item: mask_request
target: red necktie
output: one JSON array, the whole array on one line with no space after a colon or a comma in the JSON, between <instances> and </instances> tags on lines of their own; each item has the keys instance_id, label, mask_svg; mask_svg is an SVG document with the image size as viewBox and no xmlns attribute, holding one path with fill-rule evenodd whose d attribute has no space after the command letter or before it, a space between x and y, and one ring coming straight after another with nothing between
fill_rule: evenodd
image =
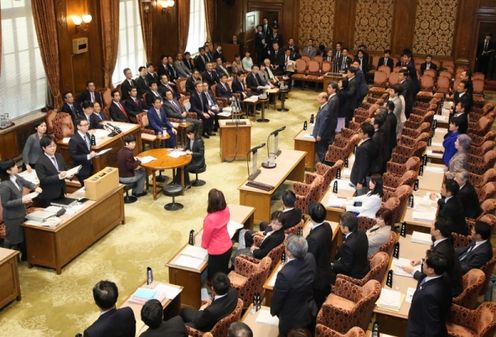
<instances>
[{"instance_id":1,"label":"red necktie","mask_svg":"<svg viewBox=\"0 0 496 337\"><path fill-rule=\"evenodd\" d=\"M126 117L127 119L128 117L128 115L126 111L122 106L120 103L117 103L118 106L120 110Z\"/></svg>"}]
</instances>

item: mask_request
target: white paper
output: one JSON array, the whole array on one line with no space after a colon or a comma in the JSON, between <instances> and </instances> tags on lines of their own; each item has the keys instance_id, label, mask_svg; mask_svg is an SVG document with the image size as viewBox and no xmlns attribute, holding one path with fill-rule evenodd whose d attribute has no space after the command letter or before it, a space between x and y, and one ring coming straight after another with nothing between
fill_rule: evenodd
<instances>
[{"instance_id":1,"label":"white paper","mask_svg":"<svg viewBox=\"0 0 496 337\"><path fill-rule=\"evenodd\" d=\"M413 231L411 238L411 242L413 243L417 243L431 245L432 243L432 238L430 233L424 233L416 231Z\"/></svg>"},{"instance_id":2,"label":"white paper","mask_svg":"<svg viewBox=\"0 0 496 337\"><path fill-rule=\"evenodd\" d=\"M425 221L434 221L435 219L436 211L435 209L431 211L412 211L412 217L414 220Z\"/></svg>"},{"instance_id":3,"label":"white paper","mask_svg":"<svg viewBox=\"0 0 496 337\"><path fill-rule=\"evenodd\" d=\"M382 288L380 296L376 303L377 306L385 308L392 310L396 310L399 311L401 306L402 300L402 296L400 291L390 289L386 288Z\"/></svg>"},{"instance_id":4,"label":"white paper","mask_svg":"<svg viewBox=\"0 0 496 337\"><path fill-rule=\"evenodd\" d=\"M175 299L181 292L181 288L175 287L167 284L163 284L161 283L156 285L154 289L159 293L163 294L164 297L171 300Z\"/></svg>"},{"instance_id":5,"label":"white paper","mask_svg":"<svg viewBox=\"0 0 496 337\"><path fill-rule=\"evenodd\" d=\"M435 173L444 174L444 169L443 167L435 166L430 166L428 165L424 167L424 173L427 172Z\"/></svg>"},{"instance_id":6,"label":"white paper","mask_svg":"<svg viewBox=\"0 0 496 337\"><path fill-rule=\"evenodd\" d=\"M112 148L109 148L102 150L96 153L97 156L100 156L110 151L111 151Z\"/></svg>"},{"instance_id":7,"label":"white paper","mask_svg":"<svg viewBox=\"0 0 496 337\"><path fill-rule=\"evenodd\" d=\"M339 198L334 194L330 194L326 204L326 207L345 208L346 199L340 198Z\"/></svg>"},{"instance_id":8,"label":"white paper","mask_svg":"<svg viewBox=\"0 0 496 337\"><path fill-rule=\"evenodd\" d=\"M411 303L412 301L413 296L416 290L416 288L408 288L407 291L405 300L407 303Z\"/></svg>"},{"instance_id":9,"label":"white paper","mask_svg":"<svg viewBox=\"0 0 496 337\"><path fill-rule=\"evenodd\" d=\"M442 153L434 153L433 150L428 149L426 152L427 152L427 156L430 157L434 158L441 159L443 155Z\"/></svg>"},{"instance_id":10,"label":"white paper","mask_svg":"<svg viewBox=\"0 0 496 337\"><path fill-rule=\"evenodd\" d=\"M178 158L182 156L186 155L186 152L181 150L174 150L169 152L169 156L172 158Z\"/></svg>"},{"instance_id":11,"label":"white paper","mask_svg":"<svg viewBox=\"0 0 496 337\"><path fill-rule=\"evenodd\" d=\"M414 270L412 274L408 273L401 268L403 266L411 266L410 261L409 259L403 258L394 258L393 261L394 268L393 271L394 275L408 277L413 278L413 273L414 275L415 271L420 271L421 267L421 264L414 267Z\"/></svg>"},{"instance_id":12,"label":"white paper","mask_svg":"<svg viewBox=\"0 0 496 337\"><path fill-rule=\"evenodd\" d=\"M66 171L67 175L65 176L69 177L73 176L78 173L82 166L80 165L77 166L72 168Z\"/></svg>"},{"instance_id":13,"label":"white paper","mask_svg":"<svg viewBox=\"0 0 496 337\"><path fill-rule=\"evenodd\" d=\"M143 157L138 157L138 159L142 162L140 163L144 164L148 163L157 159L158 158L156 158L152 156L145 156Z\"/></svg>"},{"instance_id":14,"label":"white paper","mask_svg":"<svg viewBox=\"0 0 496 337\"><path fill-rule=\"evenodd\" d=\"M181 255L183 255L199 259L204 260L206 259L208 254L207 250L200 247L191 245L187 245L181 252Z\"/></svg>"},{"instance_id":15,"label":"white paper","mask_svg":"<svg viewBox=\"0 0 496 337\"><path fill-rule=\"evenodd\" d=\"M181 266L194 269L200 269L201 265L205 262L204 261L203 259L194 258L189 256L183 255L179 255L176 259L174 263L175 264L179 266Z\"/></svg>"},{"instance_id":16,"label":"white paper","mask_svg":"<svg viewBox=\"0 0 496 337\"><path fill-rule=\"evenodd\" d=\"M315 138L311 135L313 134L306 134L302 137L304 138L313 139Z\"/></svg>"},{"instance_id":17,"label":"white paper","mask_svg":"<svg viewBox=\"0 0 496 337\"><path fill-rule=\"evenodd\" d=\"M32 199L36 198L39 194L38 192L31 192L31 193L24 195L27 197L32 200Z\"/></svg>"},{"instance_id":18,"label":"white paper","mask_svg":"<svg viewBox=\"0 0 496 337\"><path fill-rule=\"evenodd\" d=\"M230 238L232 238L236 232L238 230L244 227L244 225L240 223L236 222L232 220L231 219L228 223L227 227Z\"/></svg>"},{"instance_id":19,"label":"white paper","mask_svg":"<svg viewBox=\"0 0 496 337\"><path fill-rule=\"evenodd\" d=\"M258 101L258 96L254 95L252 96L251 96L243 100L245 101L242 102L250 102L254 103Z\"/></svg>"},{"instance_id":20,"label":"white paper","mask_svg":"<svg viewBox=\"0 0 496 337\"><path fill-rule=\"evenodd\" d=\"M449 117L448 116L440 115L436 115L438 114L434 115L434 119L439 122L442 122L447 123L449 119Z\"/></svg>"},{"instance_id":21,"label":"white paper","mask_svg":"<svg viewBox=\"0 0 496 337\"><path fill-rule=\"evenodd\" d=\"M229 111L226 111L226 108L223 108L223 111L217 114L219 116L229 118L227 117L231 117L231 113L230 109Z\"/></svg>"},{"instance_id":22,"label":"white paper","mask_svg":"<svg viewBox=\"0 0 496 337\"><path fill-rule=\"evenodd\" d=\"M270 313L270 309L267 307L261 307L259 311L256 314L257 316L255 320L256 323L278 326L279 322L279 320L277 316L272 316Z\"/></svg>"},{"instance_id":23,"label":"white paper","mask_svg":"<svg viewBox=\"0 0 496 337\"><path fill-rule=\"evenodd\" d=\"M64 137L62 140L62 141L64 144L68 144L70 140L70 137Z\"/></svg>"},{"instance_id":24,"label":"white paper","mask_svg":"<svg viewBox=\"0 0 496 337\"><path fill-rule=\"evenodd\" d=\"M18 174L20 176L26 180L36 185L40 184L39 183L39 180L37 176L36 172L34 169L30 172L29 172L26 170Z\"/></svg>"},{"instance_id":25,"label":"white paper","mask_svg":"<svg viewBox=\"0 0 496 337\"><path fill-rule=\"evenodd\" d=\"M338 183L338 194L340 190L348 191L355 191L355 188L352 186L350 186L350 182L346 180L340 179L335 179L330 183L330 187L332 188L336 180Z\"/></svg>"}]
</instances>

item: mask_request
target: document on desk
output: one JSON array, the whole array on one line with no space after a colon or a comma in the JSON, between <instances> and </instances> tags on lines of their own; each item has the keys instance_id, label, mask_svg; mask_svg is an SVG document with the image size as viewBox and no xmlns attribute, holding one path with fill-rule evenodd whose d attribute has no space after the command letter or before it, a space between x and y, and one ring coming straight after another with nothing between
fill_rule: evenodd
<instances>
[{"instance_id":1,"label":"document on desk","mask_svg":"<svg viewBox=\"0 0 496 337\"><path fill-rule=\"evenodd\" d=\"M410 266L410 260L405 258L395 258L394 257L393 262L394 267L393 272L395 275L408 277L413 278L413 274L404 271L401 267L404 266ZM416 271L420 271L421 267L421 265L417 265L414 269L414 273Z\"/></svg>"},{"instance_id":2,"label":"document on desk","mask_svg":"<svg viewBox=\"0 0 496 337\"><path fill-rule=\"evenodd\" d=\"M380 296L376 303L377 306L386 309L390 310L399 311L404 298L404 295L399 291L386 288L382 288Z\"/></svg>"},{"instance_id":3,"label":"document on desk","mask_svg":"<svg viewBox=\"0 0 496 337\"><path fill-rule=\"evenodd\" d=\"M98 152L95 153L97 154L95 155L100 156L112 150L112 148L108 148L103 150L102 150Z\"/></svg>"},{"instance_id":4,"label":"document on desk","mask_svg":"<svg viewBox=\"0 0 496 337\"><path fill-rule=\"evenodd\" d=\"M231 219L228 223L227 227L230 238L232 238L236 232L237 231L240 229L241 229L245 226L243 224L236 222L232 220Z\"/></svg>"},{"instance_id":5,"label":"document on desk","mask_svg":"<svg viewBox=\"0 0 496 337\"><path fill-rule=\"evenodd\" d=\"M76 166L66 171L67 175L67 177L69 177L73 176L79 172L82 166L81 165L77 165L79 166Z\"/></svg>"},{"instance_id":6,"label":"document on desk","mask_svg":"<svg viewBox=\"0 0 496 337\"><path fill-rule=\"evenodd\" d=\"M424 173L426 172L442 174L444 173L444 169L443 167L435 166L426 165L424 168Z\"/></svg>"},{"instance_id":7,"label":"document on desk","mask_svg":"<svg viewBox=\"0 0 496 337\"><path fill-rule=\"evenodd\" d=\"M137 157L143 165L144 164L151 162L155 160L156 160L158 159L152 156L145 156L143 157Z\"/></svg>"},{"instance_id":8,"label":"document on desk","mask_svg":"<svg viewBox=\"0 0 496 337\"><path fill-rule=\"evenodd\" d=\"M206 261L204 259L200 259L192 257L185 255L180 255L175 259L174 264L180 266L195 269L200 269L201 265Z\"/></svg>"},{"instance_id":9,"label":"document on desk","mask_svg":"<svg viewBox=\"0 0 496 337\"><path fill-rule=\"evenodd\" d=\"M430 245L432 244L432 238L430 233L424 233L416 231L413 231L411 238L411 242L414 243L416 243Z\"/></svg>"},{"instance_id":10,"label":"document on desk","mask_svg":"<svg viewBox=\"0 0 496 337\"><path fill-rule=\"evenodd\" d=\"M181 150L173 150L169 152L169 156L172 158L178 158L182 156L186 155L186 152Z\"/></svg>"},{"instance_id":11,"label":"document on desk","mask_svg":"<svg viewBox=\"0 0 496 337\"><path fill-rule=\"evenodd\" d=\"M423 221L434 221L435 219L436 213L436 209L432 209L431 211L412 211L412 217L414 220Z\"/></svg>"},{"instance_id":12,"label":"document on desk","mask_svg":"<svg viewBox=\"0 0 496 337\"><path fill-rule=\"evenodd\" d=\"M303 138L311 139L315 139L312 134L304 134Z\"/></svg>"},{"instance_id":13,"label":"document on desk","mask_svg":"<svg viewBox=\"0 0 496 337\"><path fill-rule=\"evenodd\" d=\"M217 116L221 116L222 117L227 118L231 117L231 112L230 108L228 112L226 109L228 108L223 108L223 111L218 113Z\"/></svg>"},{"instance_id":14,"label":"document on desk","mask_svg":"<svg viewBox=\"0 0 496 337\"><path fill-rule=\"evenodd\" d=\"M270 313L270 308L266 307L262 307L256 314L256 323L259 323L264 324L277 326L279 324L279 320L277 316L272 316Z\"/></svg>"},{"instance_id":15,"label":"document on desk","mask_svg":"<svg viewBox=\"0 0 496 337\"><path fill-rule=\"evenodd\" d=\"M160 283L155 286L154 290L164 295L165 298L172 300L174 299L181 293L182 289L171 285L167 284Z\"/></svg>"},{"instance_id":16,"label":"document on desk","mask_svg":"<svg viewBox=\"0 0 496 337\"><path fill-rule=\"evenodd\" d=\"M335 194L331 194L328 198L325 206L329 207L340 208L345 208L346 204L346 199L337 197Z\"/></svg>"},{"instance_id":17,"label":"document on desk","mask_svg":"<svg viewBox=\"0 0 496 337\"><path fill-rule=\"evenodd\" d=\"M206 259L208 254L207 250L200 247L191 245L188 245L181 251L181 255L189 256L190 257L204 260Z\"/></svg>"}]
</instances>

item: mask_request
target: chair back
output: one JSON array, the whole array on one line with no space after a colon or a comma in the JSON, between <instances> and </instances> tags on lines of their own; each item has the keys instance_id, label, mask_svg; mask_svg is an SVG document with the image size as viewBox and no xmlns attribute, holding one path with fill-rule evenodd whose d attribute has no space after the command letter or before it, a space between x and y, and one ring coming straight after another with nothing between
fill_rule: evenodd
<instances>
[{"instance_id":1,"label":"chair back","mask_svg":"<svg viewBox=\"0 0 496 337\"><path fill-rule=\"evenodd\" d=\"M477 80L485 80L485 74L481 72L475 72L472 76L472 81Z\"/></svg>"},{"instance_id":2,"label":"chair back","mask_svg":"<svg viewBox=\"0 0 496 337\"><path fill-rule=\"evenodd\" d=\"M421 90L432 90L432 89L434 86L434 78L435 77L424 74L420 79L420 84Z\"/></svg>"},{"instance_id":3,"label":"chair back","mask_svg":"<svg viewBox=\"0 0 496 337\"><path fill-rule=\"evenodd\" d=\"M371 218L365 217L359 216L361 217L357 217L358 223L358 230L364 232L371 228L376 224L376 220L375 218Z\"/></svg>"},{"instance_id":4,"label":"chair back","mask_svg":"<svg viewBox=\"0 0 496 337\"><path fill-rule=\"evenodd\" d=\"M474 308L477 302L477 298L481 289L484 284L485 279L485 275L483 271L477 268L475 268L468 271L463 277L462 284L463 282L462 292L457 296L453 298L453 303L460 305L466 308Z\"/></svg>"},{"instance_id":5,"label":"chair back","mask_svg":"<svg viewBox=\"0 0 496 337\"><path fill-rule=\"evenodd\" d=\"M308 63L308 72L313 73L318 73L320 70L320 65L318 61L314 60L310 60Z\"/></svg>"},{"instance_id":6,"label":"chair back","mask_svg":"<svg viewBox=\"0 0 496 337\"><path fill-rule=\"evenodd\" d=\"M263 285L268 276L272 262L271 258L268 255L259 261L252 261L255 259L242 255L236 257L235 266L235 271L230 273L229 277L236 280L236 274L240 275L246 278L246 282L237 286L235 281L233 284L238 291L238 296L247 306L251 303L254 296L256 294L262 295L264 291Z\"/></svg>"},{"instance_id":7,"label":"chair back","mask_svg":"<svg viewBox=\"0 0 496 337\"><path fill-rule=\"evenodd\" d=\"M227 336L228 334L228 329L231 324L235 322L240 320L242 311L243 309L243 300L242 300L238 298L238 302L233 312L220 320L216 323L210 332L213 336L217 337L218 336Z\"/></svg>"},{"instance_id":8,"label":"chair back","mask_svg":"<svg viewBox=\"0 0 496 337\"><path fill-rule=\"evenodd\" d=\"M433 79L435 78L437 73L436 72L434 69L428 69L424 71L424 75L422 76L428 76L433 78Z\"/></svg>"},{"instance_id":9,"label":"chair back","mask_svg":"<svg viewBox=\"0 0 496 337\"><path fill-rule=\"evenodd\" d=\"M285 249L284 242L282 242L282 243L271 250L271 251L266 255L271 258L271 264L269 273L273 271L277 264L280 262Z\"/></svg>"},{"instance_id":10,"label":"chair back","mask_svg":"<svg viewBox=\"0 0 496 337\"><path fill-rule=\"evenodd\" d=\"M479 201L483 201L487 199L494 198L496 195L496 182L489 182L482 186L478 192L478 195Z\"/></svg>"},{"instance_id":11,"label":"chair back","mask_svg":"<svg viewBox=\"0 0 496 337\"><path fill-rule=\"evenodd\" d=\"M396 186L399 186L404 185L413 186L418 175L416 171L412 170L407 170L402 176L399 181L399 184Z\"/></svg>"},{"instance_id":12,"label":"chair back","mask_svg":"<svg viewBox=\"0 0 496 337\"><path fill-rule=\"evenodd\" d=\"M305 61L306 62L307 62L311 60L310 56L306 55L302 55L300 59Z\"/></svg>"},{"instance_id":13,"label":"chair back","mask_svg":"<svg viewBox=\"0 0 496 337\"><path fill-rule=\"evenodd\" d=\"M394 244L398 241L398 234L393 231L391 231L389 239L379 248L379 251L388 254L388 256L392 256L394 248Z\"/></svg>"},{"instance_id":14,"label":"chair back","mask_svg":"<svg viewBox=\"0 0 496 337\"><path fill-rule=\"evenodd\" d=\"M54 118L53 123L53 132L55 140L61 140L66 137L71 137L74 133L74 125L71 117L69 113L63 112L58 112Z\"/></svg>"},{"instance_id":15,"label":"chair back","mask_svg":"<svg viewBox=\"0 0 496 337\"><path fill-rule=\"evenodd\" d=\"M465 235L453 232L452 231L451 235L453 239L453 245L455 249L457 248L464 247L468 246L470 244L471 240L471 236L469 235Z\"/></svg>"},{"instance_id":16,"label":"chair back","mask_svg":"<svg viewBox=\"0 0 496 337\"><path fill-rule=\"evenodd\" d=\"M305 72L307 68L307 63L303 57L301 59L297 59L295 63L296 65L296 73L305 73Z\"/></svg>"},{"instance_id":17,"label":"chair back","mask_svg":"<svg viewBox=\"0 0 496 337\"><path fill-rule=\"evenodd\" d=\"M496 207L496 199L491 198L483 201L482 201L480 205L483 212L487 214L490 214L495 215Z\"/></svg>"},{"instance_id":18,"label":"chair back","mask_svg":"<svg viewBox=\"0 0 496 337\"><path fill-rule=\"evenodd\" d=\"M388 80L390 86L394 85L399 83L399 77L398 72L394 72L390 73Z\"/></svg>"},{"instance_id":19,"label":"chair back","mask_svg":"<svg viewBox=\"0 0 496 337\"><path fill-rule=\"evenodd\" d=\"M330 72L332 68L332 63L328 61L323 61L322 64L322 72L325 73Z\"/></svg>"},{"instance_id":20,"label":"chair back","mask_svg":"<svg viewBox=\"0 0 496 337\"><path fill-rule=\"evenodd\" d=\"M438 82L439 80L439 79L443 77L443 78L447 78L450 81L453 76L453 74L451 72L444 70L440 72L439 75Z\"/></svg>"},{"instance_id":21,"label":"chair back","mask_svg":"<svg viewBox=\"0 0 496 337\"><path fill-rule=\"evenodd\" d=\"M479 79L477 80L473 80L473 93L476 94L482 94L484 91L484 80Z\"/></svg>"},{"instance_id":22,"label":"chair back","mask_svg":"<svg viewBox=\"0 0 496 337\"><path fill-rule=\"evenodd\" d=\"M311 59L314 61L318 62L320 65L323 61L323 57L319 55L315 56Z\"/></svg>"},{"instance_id":23,"label":"chair back","mask_svg":"<svg viewBox=\"0 0 496 337\"><path fill-rule=\"evenodd\" d=\"M139 125L141 130L143 130L147 128L149 124L149 122L148 117L146 112L142 112L138 114L137 115L137 121Z\"/></svg>"},{"instance_id":24,"label":"chair back","mask_svg":"<svg viewBox=\"0 0 496 337\"><path fill-rule=\"evenodd\" d=\"M493 255L490 261L488 261L485 265L480 268L485 274L485 280L483 285L479 294L482 295L485 293L490 279L496 264L496 247L494 248L493 249Z\"/></svg>"},{"instance_id":25,"label":"chair back","mask_svg":"<svg viewBox=\"0 0 496 337\"><path fill-rule=\"evenodd\" d=\"M370 269L364 278L368 281L371 280L377 280L378 282L382 282L384 278L387 269L389 265L389 261L390 257L387 253L382 251L379 251L373 255L369 260L370 264Z\"/></svg>"},{"instance_id":26,"label":"chair back","mask_svg":"<svg viewBox=\"0 0 496 337\"><path fill-rule=\"evenodd\" d=\"M387 82L388 76L388 74L382 71L375 71L374 74L374 85L383 85ZM389 69L389 67L385 67L388 69Z\"/></svg>"},{"instance_id":27,"label":"chair back","mask_svg":"<svg viewBox=\"0 0 496 337\"><path fill-rule=\"evenodd\" d=\"M383 65L379 67L378 68L377 70L386 74L386 76L389 76L391 72L391 71L390 67L386 66L387 65Z\"/></svg>"},{"instance_id":28,"label":"chair back","mask_svg":"<svg viewBox=\"0 0 496 337\"><path fill-rule=\"evenodd\" d=\"M316 326L315 335L317 337L365 337L366 335L364 331L359 327L354 327L349 330L344 334L342 334L322 324L318 323Z\"/></svg>"},{"instance_id":29,"label":"chair back","mask_svg":"<svg viewBox=\"0 0 496 337\"><path fill-rule=\"evenodd\" d=\"M287 236L292 235L297 235L299 231L302 231L304 226L305 221L303 218L299 223L294 226L291 227L287 229L285 229L285 233Z\"/></svg>"}]
</instances>

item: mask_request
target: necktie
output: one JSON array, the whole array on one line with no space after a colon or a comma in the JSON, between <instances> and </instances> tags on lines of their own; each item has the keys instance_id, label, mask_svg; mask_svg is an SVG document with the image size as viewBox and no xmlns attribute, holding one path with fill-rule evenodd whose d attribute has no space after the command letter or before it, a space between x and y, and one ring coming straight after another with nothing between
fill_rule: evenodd
<instances>
[{"instance_id":1,"label":"necktie","mask_svg":"<svg viewBox=\"0 0 496 337\"><path fill-rule=\"evenodd\" d=\"M343 57L342 64L342 69L344 70L346 67L346 60L347 62L346 58Z\"/></svg>"},{"instance_id":2,"label":"necktie","mask_svg":"<svg viewBox=\"0 0 496 337\"><path fill-rule=\"evenodd\" d=\"M426 282L426 278L423 278L422 281L421 281L419 286L422 287Z\"/></svg>"},{"instance_id":3,"label":"necktie","mask_svg":"<svg viewBox=\"0 0 496 337\"><path fill-rule=\"evenodd\" d=\"M85 138L84 136L88 150L91 150L91 142L88 134L85 134Z\"/></svg>"},{"instance_id":4,"label":"necktie","mask_svg":"<svg viewBox=\"0 0 496 337\"><path fill-rule=\"evenodd\" d=\"M58 164L55 157L56 156L53 156L49 158L51 159L51 160L54 165L54 166L58 172L59 170Z\"/></svg>"},{"instance_id":5,"label":"necktie","mask_svg":"<svg viewBox=\"0 0 496 337\"><path fill-rule=\"evenodd\" d=\"M120 110L125 116L127 119L128 117L128 115L126 111L122 106L120 103L116 103Z\"/></svg>"},{"instance_id":6,"label":"necktie","mask_svg":"<svg viewBox=\"0 0 496 337\"><path fill-rule=\"evenodd\" d=\"M465 259L466 259L470 252L474 249L475 245L475 242L473 242L469 248L468 248L466 253L460 258L460 261L464 260Z\"/></svg>"},{"instance_id":7,"label":"necktie","mask_svg":"<svg viewBox=\"0 0 496 337\"><path fill-rule=\"evenodd\" d=\"M484 51L487 51L488 47L488 40L486 40L485 43L484 47Z\"/></svg>"},{"instance_id":8,"label":"necktie","mask_svg":"<svg viewBox=\"0 0 496 337\"><path fill-rule=\"evenodd\" d=\"M94 92L90 92L90 98L92 103L96 102L95 101L95 96Z\"/></svg>"},{"instance_id":9,"label":"necktie","mask_svg":"<svg viewBox=\"0 0 496 337\"><path fill-rule=\"evenodd\" d=\"M256 75L253 75L254 78L257 86L259 86L260 85Z\"/></svg>"},{"instance_id":10,"label":"necktie","mask_svg":"<svg viewBox=\"0 0 496 337\"><path fill-rule=\"evenodd\" d=\"M174 108L175 108L176 112L180 113L181 112L179 107L173 99L172 101L171 101Z\"/></svg>"},{"instance_id":11,"label":"necktie","mask_svg":"<svg viewBox=\"0 0 496 337\"><path fill-rule=\"evenodd\" d=\"M156 112L159 118L159 120L162 120L160 110L156 110Z\"/></svg>"}]
</instances>

